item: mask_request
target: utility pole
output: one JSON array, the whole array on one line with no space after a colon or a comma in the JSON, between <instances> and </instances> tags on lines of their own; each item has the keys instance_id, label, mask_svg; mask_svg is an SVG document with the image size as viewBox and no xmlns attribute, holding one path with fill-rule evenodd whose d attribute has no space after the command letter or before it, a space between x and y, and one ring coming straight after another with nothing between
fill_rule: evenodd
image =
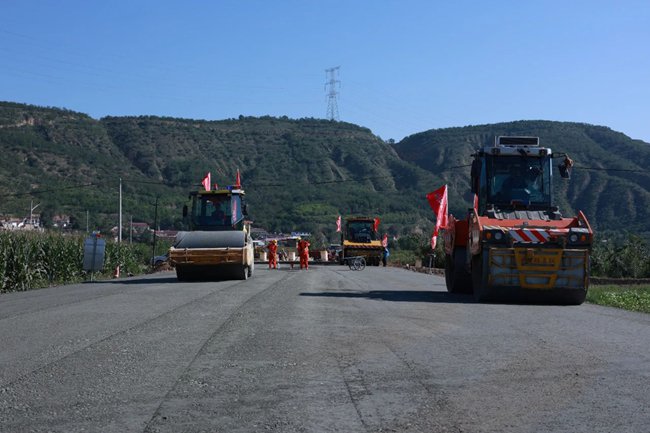
<instances>
[{"instance_id":1,"label":"utility pole","mask_svg":"<svg viewBox=\"0 0 650 433\"><path fill-rule=\"evenodd\" d=\"M32 227L32 228L34 227L33 212L39 205L40 207L40 203L38 203L35 207L33 204L33 200L31 200L30 205L30 224Z\"/></svg>"},{"instance_id":2,"label":"utility pole","mask_svg":"<svg viewBox=\"0 0 650 433\"><path fill-rule=\"evenodd\" d=\"M326 117L330 120L339 120L339 116L337 98L338 93L337 88L337 84L340 89L340 80L337 79L337 74L341 66L337 66L325 70L326 74L326 80L325 87L328 98L327 113Z\"/></svg>"},{"instance_id":3,"label":"utility pole","mask_svg":"<svg viewBox=\"0 0 650 433\"><path fill-rule=\"evenodd\" d=\"M151 263L152 269L155 265L153 260L156 254L156 229L158 217L158 196L156 196L154 218L154 229L153 233L152 252L152 261Z\"/></svg>"},{"instance_id":4,"label":"utility pole","mask_svg":"<svg viewBox=\"0 0 650 433\"><path fill-rule=\"evenodd\" d=\"M122 180L120 176L119 181L119 216L118 237L118 243L120 243L121 245L122 239Z\"/></svg>"}]
</instances>

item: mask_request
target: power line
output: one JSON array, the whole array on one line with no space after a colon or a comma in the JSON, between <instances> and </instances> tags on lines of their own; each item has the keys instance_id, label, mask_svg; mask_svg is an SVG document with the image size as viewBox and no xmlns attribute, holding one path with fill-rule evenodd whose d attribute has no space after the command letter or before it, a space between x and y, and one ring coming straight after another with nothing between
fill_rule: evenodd
<instances>
[{"instance_id":1,"label":"power line","mask_svg":"<svg viewBox=\"0 0 650 433\"><path fill-rule=\"evenodd\" d=\"M0 198L9 197L15 197L39 195L49 193L59 192L63 190L84 189L84 188L104 186L107 184L103 183L91 182L82 184L69 186L65 186L52 189L37 189L26 192L0 194ZM146 184L173 187L183 187L187 185L174 184L167 182L154 181L138 180L122 178L123 183L129 183Z\"/></svg>"},{"instance_id":2,"label":"power line","mask_svg":"<svg viewBox=\"0 0 650 433\"><path fill-rule=\"evenodd\" d=\"M579 166L575 165L574 169L588 170L599 171L606 171L627 172L631 172L648 173L648 170L638 169L623 169L609 168L587 167Z\"/></svg>"},{"instance_id":3,"label":"power line","mask_svg":"<svg viewBox=\"0 0 650 433\"><path fill-rule=\"evenodd\" d=\"M284 187L292 185L316 185L335 184L340 183L359 182L363 182L367 180L383 179L390 178L397 178L402 176L384 175L386 176L372 176L363 178L355 179L344 179L325 181L310 181L299 183L292 182L290 183L261 184L252 183L247 186L258 188L269 187Z\"/></svg>"},{"instance_id":4,"label":"power line","mask_svg":"<svg viewBox=\"0 0 650 433\"><path fill-rule=\"evenodd\" d=\"M28 192L14 193L4 194L0 195L0 198L5 197L16 197L25 196L38 195L46 193L58 192L62 190L79 189L85 188L93 186L99 186L94 183L88 183L86 184L77 185L73 186L63 187L53 189L41 190L33 190Z\"/></svg>"}]
</instances>

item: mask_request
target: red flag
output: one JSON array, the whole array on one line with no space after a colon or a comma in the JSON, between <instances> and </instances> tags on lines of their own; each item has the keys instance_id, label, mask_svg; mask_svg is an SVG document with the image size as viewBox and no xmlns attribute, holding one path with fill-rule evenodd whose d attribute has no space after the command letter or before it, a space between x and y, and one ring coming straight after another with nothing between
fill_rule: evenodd
<instances>
[{"instance_id":1,"label":"red flag","mask_svg":"<svg viewBox=\"0 0 650 433\"><path fill-rule=\"evenodd\" d=\"M380 220L379 218L375 218L374 220L373 231L375 231L375 233L378 229L379 223L380 225Z\"/></svg>"},{"instance_id":2,"label":"red flag","mask_svg":"<svg viewBox=\"0 0 650 433\"><path fill-rule=\"evenodd\" d=\"M234 186L237 188L241 188L241 180L239 168L238 170L237 168L236 181Z\"/></svg>"},{"instance_id":3,"label":"red flag","mask_svg":"<svg viewBox=\"0 0 650 433\"><path fill-rule=\"evenodd\" d=\"M385 249L388 245L388 235L386 234L384 234L382 241L382 245Z\"/></svg>"},{"instance_id":4,"label":"red flag","mask_svg":"<svg viewBox=\"0 0 650 433\"><path fill-rule=\"evenodd\" d=\"M210 191L211 189L211 175L209 171L201 183L204 187L206 191Z\"/></svg>"},{"instance_id":5,"label":"red flag","mask_svg":"<svg viewBox=\"0 0 650 433\"><path fill-rule=\"evenodd\" d=\"M341 232L341 216L339 215L336 221L336 232Z\"/></svg>"},{"instance_id":6,"label":"red flag","mask_svg":"<svg viewBox=\"0 0 650 433\"><path fill-rule=\"evenodd\" d=\"M434 191L427 194L426 197L436 217L436 221L431 242L432 249L434 249L436 244L436 238L438 235L440 227L446 227L448 224L448 204L447 185L444 186Z\"/></svg>"}]
</instances>

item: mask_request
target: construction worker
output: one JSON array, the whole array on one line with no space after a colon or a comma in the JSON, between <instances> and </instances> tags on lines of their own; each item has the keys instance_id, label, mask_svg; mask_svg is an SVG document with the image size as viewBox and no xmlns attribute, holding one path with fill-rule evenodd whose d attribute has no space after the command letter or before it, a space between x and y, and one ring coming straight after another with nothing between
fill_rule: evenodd
<instances>
[{"instance_id":1,"label":"construction worker","mask_svg":"<svg viewBox=\"0 0 650 433\"><path fill-rule=\"evenodd\" d=\"M298 251L300 259L300 269L308 269L309 252L309 248L310 244L306 239L301 239L298 243Z\"/></svg>"},{"instance_id":2,"label":"construction worker","mask_svg":"<svg viewBox=\"0 0 650 433\"><path fill-rule=\"evenodd\" d=\"M269 269L277 269L277 240L274 239L269 242L267 249L268 247L268 251L269 257L268 256L269 263Z\"/></svg>"},{"instance_id":3,"label":"construction worker","mask_svg":"<svg viewBox=\"0 0 650 433\"><path fill-rule=\"evenodd\" d=\"M390 255L390 253L388 247L389 246L385 246L382 255L382 259L383 267L386 267L387 265L387 260Z\"/></svg>"}]
</instances>

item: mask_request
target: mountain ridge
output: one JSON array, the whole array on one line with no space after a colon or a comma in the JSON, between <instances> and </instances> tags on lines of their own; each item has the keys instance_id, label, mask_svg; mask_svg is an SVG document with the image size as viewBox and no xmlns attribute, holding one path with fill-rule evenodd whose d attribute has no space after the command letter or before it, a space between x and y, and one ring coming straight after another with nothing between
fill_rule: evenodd
<instances>
[{"instance_id":1,"label":"mountain ridge","mask_svg":"<svg viewBox=\"0 0 650 433\"><path fill-rule=\"evenodd\" d=\"M262 116L210 121L153 116L109 116L96 120L85 114L63 109L0 101L0 149L6 156L0 166L0 196L4 197L2 213L19 213L31 196L43 201L43 209L78 215L92 210L92 223L103 228L114 224L117 211L116 194L119 177L123 179L125 212L133 214L135 219L153 223L154 203L159 198L160 227L180 227L180 211L190 187L195 187L208 170L218 184L231 182L239 168L256 224L274 231L307 230L334 241L334 222L337 215L364 214L380 216L388 233L430 232L434 217L423 195L447 182L449 186L450 211L461 216L471 203L468 166L473 152L499 135L539 135L541 145L569 154L577 162L570 182L554 179L554 191L562 211L569 216L581 208L597 230L616 231L623 219L627 231L650 232L650 176L645 168L650 162L650 145L605 127L583 123L536 120L436 129L415 133L396 143L384 142L367 128L349 123L317 119ZM96 186L74 189L74 185L92 183ZM56 193L39 194L46 187Z\"/></svg>"}]
</instances>

